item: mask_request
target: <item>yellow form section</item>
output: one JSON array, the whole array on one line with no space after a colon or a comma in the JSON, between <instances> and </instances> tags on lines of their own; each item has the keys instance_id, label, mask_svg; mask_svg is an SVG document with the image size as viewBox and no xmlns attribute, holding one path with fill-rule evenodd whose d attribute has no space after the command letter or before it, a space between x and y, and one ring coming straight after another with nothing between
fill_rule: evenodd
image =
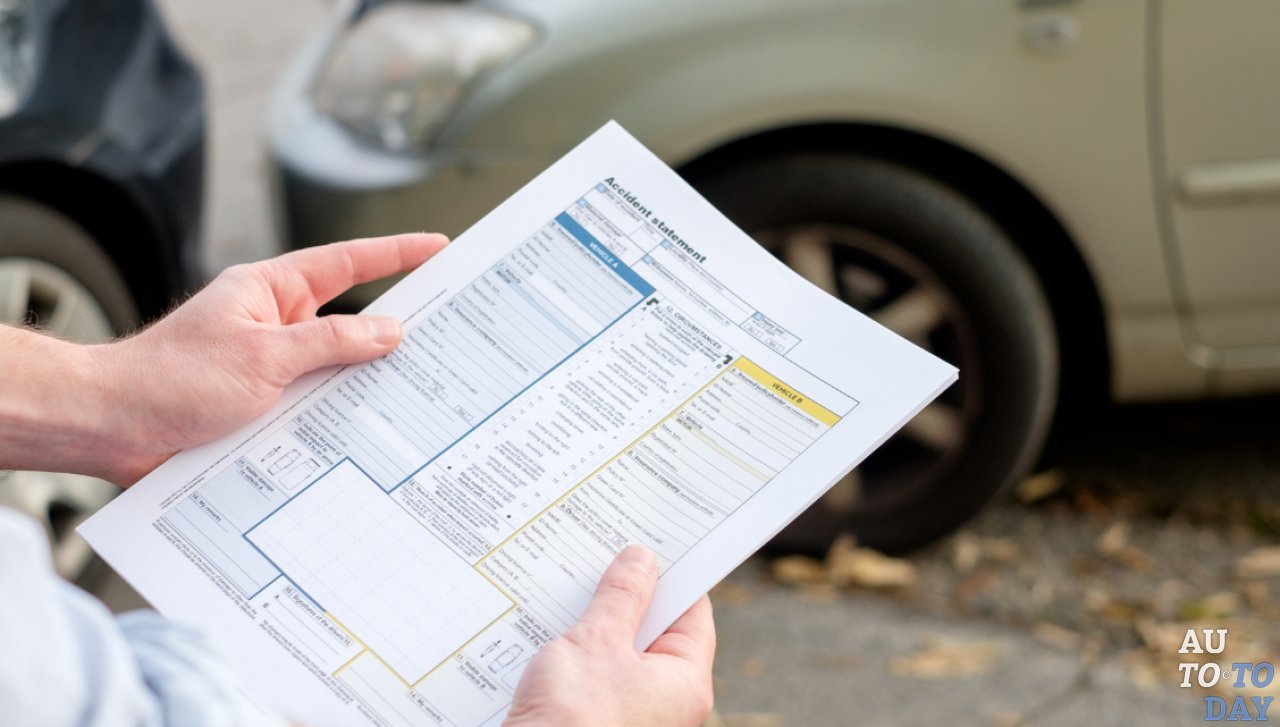
<instances>
[{"instance_id":1,"label":"yellow form section","mask_svg":"<svg viewBox=\"0 0 1280 727\"><path fill-rule=\"evenodd\" d=\"M758 383L819 421L829 426L834 425L842 418L825 408L781 381L745 357L740 357L735 361L734 366Z\"/></svg>"}]
</instances>

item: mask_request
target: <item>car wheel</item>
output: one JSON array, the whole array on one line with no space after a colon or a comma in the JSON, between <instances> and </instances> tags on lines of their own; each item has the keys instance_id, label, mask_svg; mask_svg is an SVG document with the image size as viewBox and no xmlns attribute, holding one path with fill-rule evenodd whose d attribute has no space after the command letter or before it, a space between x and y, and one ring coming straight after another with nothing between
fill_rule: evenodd
<instances>
[{"instance_id":1,"label":"car wheel","mask_svg":"<svg viewBox=\"0 0 1280 727\"><path fill-rule=\"evenodd\" d=\"M821 553L840 532L850 531L862 543L888 552L921 545L958 527L1010 481L1028 470L1041 448L1055 403L1057 384L1056 338L1045 297L1030 267L997 223L964 196L922 173L893 163L852 155L795 152L692 176L690 180L709 200L788 265L819 286L960 369L960 379L774 540L773 548Z\"/></svg>"},{"instance_id":2,"label":"car wheel","mask_svg":"<svg viewBox=\"0 0 1280 727\"><path fill-rule=\"evenodd\" d=\"M128 288L111 259L82 228L56 210L20 197L0 195L0 324L35 326L64 338L86 342L104 341L125 330L136 322L136 308ZM25 511L43 524L49 536L57 571L69 580L79 578L94 557L86 544L74 532L75 527L119 492L119 488L107 482L86 476L36 472L0 472L0 504Z\"/></svg>"}]
</instances>

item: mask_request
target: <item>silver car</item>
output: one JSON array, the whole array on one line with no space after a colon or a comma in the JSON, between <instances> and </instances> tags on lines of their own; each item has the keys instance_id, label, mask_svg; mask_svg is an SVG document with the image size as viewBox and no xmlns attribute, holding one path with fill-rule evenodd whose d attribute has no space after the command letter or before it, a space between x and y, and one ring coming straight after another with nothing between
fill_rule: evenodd
<instances>
[{"instance_id":1,"label":"silver car","mask_svg":"<svg viewBox=\"0 0 1280 727\"><path fill-rule=\"evenodd\" d=\"M897 550L934 538L963 522L995 492L1033 465L1056 414L1087 427L1095 403L1244 394L1280 388L1280 95L1280 3L1258 0L1211 4L1198 0L737 0L588 2L584 0L373 1L340 3L278 87L270 122L282 227L293 246L412 228L458 233L606 120L617 118L761 243L817 284L960 367L962 380L781 537L785 545L819 550L844 528L873 546Z\"/></svg>"}]
</instances>

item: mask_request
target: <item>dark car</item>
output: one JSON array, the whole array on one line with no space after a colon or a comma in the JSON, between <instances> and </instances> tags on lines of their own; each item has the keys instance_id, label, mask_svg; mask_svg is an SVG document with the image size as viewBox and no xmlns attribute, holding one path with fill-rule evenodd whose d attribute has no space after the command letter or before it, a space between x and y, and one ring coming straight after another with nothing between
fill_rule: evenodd
<instances>
[{"instance_id":1,"label":"dark car","mask_svg":"<svg viewBox=\"0 0 1280 727\"><path fill-rule=\"evenodd\" d=\"M176 296L200 281L197 248L203 189L204 129L203 85L199 72L174 43L150 0L0 0L0 323L35 325L76 340L101 340L123 333L163 311ZM80 519L110 498L116 488L99 481L74 476L16 472L0 474L0 503L20 508L43 520L53 536L58 567L64 574L75 575L88 562L88 549L69 534Z\"/></svg>"}]
</instances>

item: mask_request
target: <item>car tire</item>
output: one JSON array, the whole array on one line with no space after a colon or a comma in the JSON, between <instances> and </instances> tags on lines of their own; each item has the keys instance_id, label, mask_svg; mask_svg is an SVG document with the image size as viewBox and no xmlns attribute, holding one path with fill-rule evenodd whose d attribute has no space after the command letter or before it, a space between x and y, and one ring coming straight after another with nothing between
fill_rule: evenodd
<instances>
[{"instance_id":1,"label":"car tire","mask_svg":"<svg viewBox=\"0 0 1280 727\"><path fill-rule=\"evenodd\" d=\"M924 544L959 527L1001 489L1029 469L1041 449L1056 401L1058 377L1056 338L1046 298L1033 271L1000 225L960 192L916 170L889 161L842 153L794 152L691 173L690 180L720 210L798 272L865 313L959 367L961 379L777 537L771 548L821 554L841 532L851 532L860 543L885 551L900 551Z\"/></svg>"},{"instance_id":2,"label":"car tire","mask_svg":"<svg viewBox=\"0 0 1280 727\"><path fill-rule=\"evenodd\" d=\"M11 195L0 195L0 324L37 326L63 338L85 342L104 341L136 324L137 308L126 282L107 253L85 230L59 211L34 201ZM40 521L49 535L55 566L64 577L74 580L82 575L93 560L92 552L74 532L76 526L119 492L117 487L101 480L78 475L32 472L0 472L0 504L22 510Z\"/></svg>"}]
</instances>

